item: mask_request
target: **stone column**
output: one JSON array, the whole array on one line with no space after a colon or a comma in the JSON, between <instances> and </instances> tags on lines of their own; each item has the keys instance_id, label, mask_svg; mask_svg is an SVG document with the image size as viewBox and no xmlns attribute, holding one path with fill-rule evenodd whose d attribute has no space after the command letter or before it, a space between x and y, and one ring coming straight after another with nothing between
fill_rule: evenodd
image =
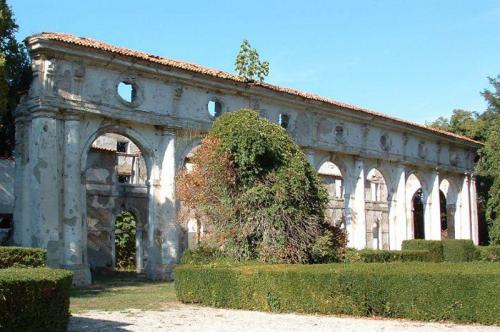
<instances>
[{"instance_id":1,"label":"stone column","mask_svg":"<svg viewBox=\"0 0 500 332\"><path fill-rule=\"evenodd\" d=\"M31 246L47 248L47 265L53 267L61 266L62 261L62 250L63 244L60 237L61 204L60 200L61 176L61 153L58 138L58 121L56 117L58 113L57 109L41 107L32 111L32 115L29 150L29 162L26 173L29 177L30 187L24 189L30 191L29 213L31 220Z\"/></svg>"},{"instance_id":2,"label":"stone column","mask_svg":"<svg viewBox=\"0 0 500 332\"><path fill-rule=\"evenodd\" d=\"M149 221L148 225L149 229L148 234L149 238L148 245L148 274L150 278L154 280L163 279L171 280L174 264L178 263L178 240L176 216L175 195L175 132L165 129L162 133L162 140L153 166L152 175L153 182L150 186L150 202Z\"/></svg>"},{"instance_id":3,"label":"stone column","mask_svg":"<svg viewBox=\"0 0 500 332\"><path fill-rule=\"evenodd\" d=\"M390 250L400 250L401 248L402 241L406 239L407 232L406 201L406 174L405 165L399 164L396 168L395 177L396 181L396 191L392 196L392 201L390 205L389 217L390 223L389 227L390 237Z\"/></svg>"},{"instance_id":4,"label":"stone column","mask_svg":"<svg viewBox=\"0 0 500 332\"><path fill-rule=\"evenodd\" d=\"M427 198L426 203L424 216L425 232L425 239L434 240L441 240L441 232L440 209L439 180L439 174L437 171L433 171L429 177L429 187L430 191Z\"/></svg>"},{"instance_id":5,"label":"stone column","mask_svg":"<svg viewBox=\"0 0 500 332\"><path fill-rule=\"evenodd\" d=\"M82 207L86 200L81 196L82 188L80 172L81 168L80 153L80 120L78 116L74 115L66 115L64 119L63 174L63 233L64 239L63 262L64 266L74 272L73 279L73 284L77 286L82 286L90 284L91 280L89 267L85 264L83 254L85 249L83 238L87 234L84 234L84 221L82 218Z\"/></svg>"},{"instance_id":6,"label":"stone column","mask_svg":"<svg viewBox=\"0 0 500 332\"><path fill-rule=\"evenodd\" d=\"M141 228L137 228L136 231L136 272L138 273L142 273L144 268L144 258L143 237L143 229Z\"/></svg>"},{"instance_id":7,"label":"stone column","mask_svg":"<svg viewBox=\"0 0 500 332\"><path fill-rule=\"evenodd\" d=\"M355 166L353 174L354 186L354 196L351 200L351 212L352 234L353 246L358 249L364 249L366 246L366 231L365 208L365 194L364 189L365 179L364 164L361 158L355 160Z\"/></svg>"},{"instance_id":8,"label":"stone column","mask_svg":"<svg viewBox=\"0 0 500 332\"><path fill-rule=\"evenodd\" d=\"M470 178L470 212L471 234L471 240L473 240L474 244L479 245L479 231L478 218L477 201L476 186L475 175L471 173Z\"/></svg>"},{"instance_id":9,"label":"stone column","mask_svg":"<svg viewBox=\"0 0 500 332\"><path fill-rule=\"evenodd\" d=\"M29 213L30 209L28 207L30 191L29 188L30 186L28 180L30 178L26 172L27 162L28 158L26 149L29 148L29 129L30 123L25 115L18 115L15 119L15 124L16 128L15 133L15 141L16 143L14 156L15 158L15 171L14 194L15 198L14 207L14 220L13 237L15 245L26 246L31 246L31 221L29 217Z\"/></svg>"},{"instance_id":10,"label":"stone column","mask_svg":"<svg viewBox=\"0 0 500 332\"><path fill-rule=\"evenodd\" d=\"M470 198L470 189L469 174L464 174L463 185L460 194L460 228L457 232L456 237L458 239L471 239L471 228L470 215L471 217L470 206L471 201Z\"/></svg>"}]
</instances>

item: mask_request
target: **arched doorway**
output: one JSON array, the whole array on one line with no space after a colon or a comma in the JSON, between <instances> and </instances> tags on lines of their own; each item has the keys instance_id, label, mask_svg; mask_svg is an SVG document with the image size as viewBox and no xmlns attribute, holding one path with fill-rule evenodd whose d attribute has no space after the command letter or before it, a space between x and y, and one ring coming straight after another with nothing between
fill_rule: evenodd
<instances>
[{"instance_id":1,"label":"arched doorway","mask_svg":"<svg viewBox=\"0 0 500 332\"><path fill-rule=\"evenodd\" d=\"M448 224L447 207L447 203L445 195L442 190L439 191L440 201L440 211L441 231L441 239L448 239Z\"/></svg>"},{"instance_id":2,"label":"arched doorway","mask_svg":"<svg viewBox=\"0 0 500 332\"><path fill-rule=\"evenodd\" d=\"M425 239L424 214L424 190L422 186L422 183L415 173L412 173L407 177L406 184L407 229L408 231L407 238L412 239Z\"/></svg>"},{"instance_id":3,"label":"arched doorway","mask_svg":"<svg viewBox=\"0 0 500 332\"><path fill-rule=\"evenodd\" d=\"M365 181L365 202L366 234L367 248L380 249L389 249L388 195L387 188L385 179L381 172L377 169L373 167L367 174Z\"/></svg>"},{"instance_id":4,"label":"arched doorway","mask_svg":"<svg viewBox=\"0 0 500 332\"><path fill-rule=\"evenodd\" d=\"M458 192L450 179L441 179L440 186L440 205L441 227L441 235L442 239L455 239L455 218L456 208L458 197Z\"/></svg>"},{"instance_id":5,"label":"arched doorway","mask_svg":"<svg viewBox=\"0 0 500 332\"><path fill-rule=\"evenodd\" d=\"M318 173L327 189L329 196L329 202L326 214L327 220L333 225L345 227L345 216L344 187L344 178L340 169L336 164L330 161L324 161L318 169Z\"/></svg>"},{"instance_id":6,"label":"arched doorway","mask_svg":"<svg viewBox=\"0 0 500 332\"><path fill-rule=\"evenodd\" d=\"M91 269L116 269L122 267L135 265L136 272L143 272L146 266L147 258L146 252L148 209L148 187L146 183L148 172L145 159L141 150L131 139L124 135L113 133L106 133L97 137L92 143L87 154L85 169L85 192L87 200L86 212L87 230L87 260ZM122 246L129 246L129 251L122 254L128 255L133 251L135 258L130 256L126 259L117 251L122 245L116 242L124 240L124 227L127 231L127 241Z\"/></svg>"},{"instance_id":7,"label":"arched doorway","mask_svg":"<svg viewBox=\"0 0 500 332\"><path fill-rule=\"evenodd\" d=\"M412 200L412 214L413 236L414 239L425 239L424 215L423 193L421 188L414 193Z\"/></svg>"}]
</instances>

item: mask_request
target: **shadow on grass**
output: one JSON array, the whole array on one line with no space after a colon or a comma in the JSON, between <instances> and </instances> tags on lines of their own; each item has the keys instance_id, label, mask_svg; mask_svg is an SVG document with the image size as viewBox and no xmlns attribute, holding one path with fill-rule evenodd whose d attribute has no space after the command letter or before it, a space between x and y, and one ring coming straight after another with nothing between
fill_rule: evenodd
<instances>
[{"instance_id":1,"label":"shadow on grass","mask_svg":"<svg viewBox=\"0 0 500 332\"><path fill-rule=\"evenodd\" d=\"M96 272L92 272L92 285L81 288L73 288L71 291L71 296L77 298L82 298L95 296L101 293L110 292L114 289L126 287L134 287L158 285L167 283L164 281L154 281L148 280L145 274L139 274L134 272L124 271L100 271Z\"/></svg>"}]
</instances>

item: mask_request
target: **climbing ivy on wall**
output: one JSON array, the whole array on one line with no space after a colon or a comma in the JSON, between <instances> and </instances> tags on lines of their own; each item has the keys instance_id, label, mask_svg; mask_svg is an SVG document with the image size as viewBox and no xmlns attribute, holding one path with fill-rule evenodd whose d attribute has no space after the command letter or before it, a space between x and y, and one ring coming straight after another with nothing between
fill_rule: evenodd
<instances>
[{"instance_id":1,"label":"climbing ivy on wall","mask_svg":"<svg viewBox=\"0 0 500 332\"><path fill-rule=\"evenodd\" d=\"M119 269L130 269L135 267L136 249L136 222L134 216L129 212L124 212L116 218L115 225L115 246L116 268Z\"/></svg>"},{"instance_id":2,"label":"climbing ivy on wall","mask_svg":"<svg viewBox=\"0 0 500 332\"><path fill-rule=\"evenodd\" d=\"M178 196L188 208L194 209L211 231L211 237L205 240L208 245L221 249L225 255L238 260L258 260L268 262L277 262L298 263L331 261L336 259L341 245L338 240L338 229L325 221L324 214L327 203L327 192L316 172L308 162L304 154L283 128L263 118L256 111L245 109L224 114L216 120L207 137L196 151L191 161L194 165L193 169L182 172L177 179L176 186Z\"/></svg>"}]
</instances>

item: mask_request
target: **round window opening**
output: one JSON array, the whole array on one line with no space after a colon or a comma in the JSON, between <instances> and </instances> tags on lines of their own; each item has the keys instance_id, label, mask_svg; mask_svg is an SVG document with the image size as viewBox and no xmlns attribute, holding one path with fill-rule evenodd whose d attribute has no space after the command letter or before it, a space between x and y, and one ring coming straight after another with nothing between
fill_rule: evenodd
<instances>
[{"instance_id":1,"label":"round window opening","mask_svg":"<svg viewBox=\"0 0 500 332\"><path fill-rule=\"evenodd\" d=\"M209 115L212 117L217 117L221 114L222 110L222 106L220 102L216 100L210 100L207 106Z\"/></svg>"},{"instance_id":2,"label":"round window opening","mask_svg":"<svg viewBox=\"0 0 500 332\"><path fill-rule=\"evenodd\" d=\"M129 82L123 81L118 84L117 89L118 94L123 100L124 101L128 103L132 103L136 102L137 98L137 89L135 84Z\"/></svg>"}]
</instances>

